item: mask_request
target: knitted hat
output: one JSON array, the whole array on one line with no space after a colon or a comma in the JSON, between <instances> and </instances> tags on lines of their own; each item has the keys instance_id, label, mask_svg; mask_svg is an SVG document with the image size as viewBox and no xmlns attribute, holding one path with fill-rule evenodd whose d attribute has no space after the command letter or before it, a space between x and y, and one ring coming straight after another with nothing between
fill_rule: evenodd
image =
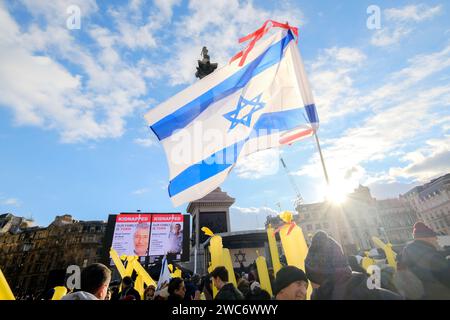
<instances>
[{"instance_id":1,"label":"knitted hat","mask_svg":"<svg viewBox=\"0 0 450 320\"><path fill-rule=\"evenodd\" d=\"M413 237L414 239L421 238L436 237L437 235L436 233L422 222L416 222L413 228Z\"/></svg>"},{"instance_id":2,"label":"knitted hat","mask_svg":"<svg viewBox=\"0 0 450 320\"><path fill-rule=\"evenodd\" d=\"M297 281L303 281L307 282L308 280L304 272L300 269L294 266L286 266L282 268L281 268L276 275L276 277L274 285L274 292L273 292L275 296L283 289L287 287L291 284Z\"/></svg>"},{"instance_id":3,"label":"knitted hat","mask_svg":"<svg viewBox=\"0 0 450 320\"><path fill-rule=\"evenodd\" d=\"M333 275L342 273L351 272L351 270L347 258L343 253L343 251L339 243L325 232L323 231L318 231L312 239L308 254L305 260L305 269L308 279L315 283L320 284L327 278Z\"/></svg>"},{"instance_id":4,"label":"knitted hat","mask_svg":"<svg viewBox=\"0 0 450 320\"><path fill-rule=\"evenodd\" d=\"M256 289L254 288L261 288L260 283L256 281L254 281L250 286L250 290L253 291Z\"/></svg>"}]
</instances>

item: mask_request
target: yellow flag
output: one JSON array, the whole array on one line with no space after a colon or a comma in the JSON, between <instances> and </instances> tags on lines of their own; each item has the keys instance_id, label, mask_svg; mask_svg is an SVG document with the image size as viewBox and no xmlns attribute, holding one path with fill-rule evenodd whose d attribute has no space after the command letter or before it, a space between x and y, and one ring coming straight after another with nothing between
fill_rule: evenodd
<instances>
[{"instance_id":1,"label":"yellow flag","mask_svg":"<svg viewBox=\"0 0 450 320\"><path fill-rule=\"evenodd\" d=\"M292 265L304 271L305 271L305 260L308 252L308 248L302 229L293 222L292 223L293 217L292 212L286 211L279 215L281 219L287 223L281 227L280 232L280 236L282 244L283 249L285 254L288 265ZM312 292L312 286L308 285L307 295L307 299L309 299Z\"/></svg>"},{"instance_id":2,"label":"yellow flag","mask_svg":"<svg viewBox=\"0 0 450 320\"><path fill-rule=\"evenodd\" d=\"M122 279L127 276L131 277L134 270L137 274L135 284L135 288L139 293L142 299L144 296L144 284L148 286L151 285L157 286L156 283L142 266L139 262L137 256L126 256L124 255L119 258L117 253L112 247L110 250L110 255ZM124 266L123 261L127 262L126 269Z\"/></svg>"},{"instance_id":3,"label":"yellow flag","mask_svg":"<svg viewBox=\"0 0 450 320\"><path fill-rule=\"evenodd\" d=\"M365 252L365 257L363 257L361 261L361 265L366 271L367 272L369 266L377 264L373 261L375 260L369 257L369 252Z\"/></svg>"},{"instance_id":4,"label":"yellow flag","mask_svg":"<svg viewBox=\"0 0 450 320\"><path fill-rule=\"evenodd\" d=\"M207 235L212 237L213 235L214 237L214 233L207 227L202 227L201 230Z\"/></svg>"},{"instance_id":5,"label":"yellow flag","mask_svg":"<svg viewBox=\"0 0 450 320\"><path fill-rule=\"evenodd\" d=\"M136 272L141 278L144 284L148 286L151 285L157 287L157 284L154 279L151 278L151 277L145 269L139 262L138 260L134 260L134 264L133 268Z\"/></svg>"},{"instance_id":6,"label":"yellow flag","mask_svg":"<svg viewBox=\"0 0 450 320\"><path fill-rule=\"evenodd\" d=\"M218 291L214 284L213 283L211 284L213 292L213 297L215 297L217 295ZM209 262L208 273L211 273L213 270L212 264L210 263Z\"/></svg>"},{"instance_id":7,"label":"yellow flag","mask_svg":"<svg viewBox=\"0 0 450 320\"><path fill-rule=\"evenodd\" d=\"M274 232L274 230L270 224L267 229L267 234L269 246L270 254L274 272L274 276L276 276L277 272L281 269L281 263L279 257L280 257L276 240Z\"/></svg>"},{"instance_id":8,"label":"yellow flag","mask_svg":"<svg viewBox=\"0 0 450 320\"><path fill-rule=\"evenodd\" d=\"M235 287L237 287L237 283L234 271L233 265L230 254L229 249L225 248L223 248L223 257L224 265L228 272L229 278L229 282L233 283Z\"/></svg>"},{"instance_id":9,"label":"yellow flag","mask_svg":"<svg viewBox=\"0 0 450 320\"><path fill-rule=\"evenodd\" d=\"M261 289L266 290L270 295L271 296L273 295L272 290L269 274L265 257L261 256L258 256L257 260L256 258L256 263L258 275L260 281Z\"/></svg>"},{"instance_id":10,"label":"yellow flag","mask_svg":"<svg viewBox=\"0 0 450 320\"><path fill-rule=\"evenodd\" d=\"M181 270L177 268L176 269L171 275L172 278L182 278L182 270Z\"/></svg>"},{"instance_id":11,"label":"yellow flag","mask_svg":"<svg viewBox=\"0 0 450 320\"><path fill-rule=\"evenodd\" d=\"M144 282L142 277L139 273L135 279L134 288L139 294L142 301L144 298Z\"/></svg>"},{"instance_id":12,"label":"yellow flag","mask_svg":"<svg viewBox=\"0 0 450 320\"><path fill-rule=\"evenodd\" d=\"M125 277L125 268L122 261L119 257L117 252L115 249L111 248L110 251L110 256L112 259L122 279L123 278Z\"/></svg>"},{"instance_id":13,"label":"yellow flag","mask_svg":"<svg viewBox=\"0 0 450 320\"><path fill-rule=\"evenodd\" d=\"M280 219L286 223L291 223L293 219L293 213L289 211L283 211L283 212L279 214Z\"/></svg>"},{"instance_id":14,"label":"yellow flag","mask_svg":"<svg viewBox=\"0 0 450 320\"><path fill-rule=\"evenodd\" d=\"M61 300L61 298L67 294L67 288L64 286L56 286L54 289L54 293L51 299L52 300Z\"/></svg>"},{"instance_id":15,"label":"yellow flag","mask_svg":"<svg viewBox=\"0 0 450 320\"><path fill-rule=\"evenodd\" d=\"M1 270L0 268L0 300L15 300L15 298Z\"/></svg>"},{"instance_id":16,"label":"yellow flag","mask_svg":"<svg viewBox=\"0 0 450 320\"><path fill-rule=\"evenodd\" d=\"M127 265L125 269L125 276L131 277L135 268L135 263L138 259L138 257L136 256L128 256L126 260L127 261Z\"/></svg>"},{"instance_id":17,"label":"yellow flag","mask_svg":"<svg viewBox=\"0 0 450 320\"><path fill-rule=\"evenodd\" d=\"M211 258L212 270L219 266L224 266L223 253L223 249L222 238L219 236L212 236L210 240L210 244L209 249L210 247Z\"/></svg>"},{"instance_id":18,"label":"yellow flag","mask_svg":"<svg viewBox=\"0 0 450 320\"><path fill-rule=\"evenodd\" d=\"M392 248L392 244L388 243L389 244L386 244L381 240L375 236L371 238L377 247L381 248L385 252L387 261L389 265L395 269L397 269L397 265L396 258L397 254L395 252Z\"/></svg>"}]
</instances>

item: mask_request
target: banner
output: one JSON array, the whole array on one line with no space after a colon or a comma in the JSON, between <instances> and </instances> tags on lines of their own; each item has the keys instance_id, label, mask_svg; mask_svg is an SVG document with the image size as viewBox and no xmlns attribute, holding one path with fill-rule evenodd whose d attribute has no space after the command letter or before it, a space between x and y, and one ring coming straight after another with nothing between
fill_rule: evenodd
<instances>
[{"instance_id":1,"label":"banner","mask_svg":"<svg viewBox=\"0 0 450 320\"><path fill-rule=\"evenodd\" d=\"M118 254L120 256L124 255L129 256L147 256L148 254L150 236L151 214L127 214L125 215L119 215L116 217L116 221L113 238L112 247Z\"/></svg>"},{"instance_id":2,"label":"banner","mask_svg":"<svg viewBox=\"0 0 450 320\"><path fill-rule=\"evenodd\" d=\"M181 256L183 245L183 215L179 214L158 214L152 216L151 232L150 239L150 247L149 254L150 256L165 255L168 253L177 254L177 259Z\"/></svg>"}]
</instances>

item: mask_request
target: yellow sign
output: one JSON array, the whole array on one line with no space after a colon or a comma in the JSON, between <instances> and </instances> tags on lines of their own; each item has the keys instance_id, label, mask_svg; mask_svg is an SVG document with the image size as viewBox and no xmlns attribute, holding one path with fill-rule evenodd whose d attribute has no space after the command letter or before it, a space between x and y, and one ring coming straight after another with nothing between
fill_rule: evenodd
<instances>
[{"instance_id":1,"label":"yellow sign","mask_svg":"<svg viewBox=\"0 0 450 320\"><path fill-rule=\"evenodd\" d=\"M397 269L396 254L392 248L392 244L388 243L389 244L386 244L381 240L378 238L374 236L372 239L375 244L375 245L384 250L388 264L395 269Z\"/></svg>"},{"instance_id":2,"label":"yellow sign","mask_svg":"<svg viewBox=\"0 0 450 320\"><path fill-rule=\"evenodd\" d=\"M0 300L15 300L15 298L0 268Z\"/></svg>"},{"instance_id":3,"label":"yellow sign","mask_svg":"<svg viewBox=\"0 0 450 320\"><path fill-rule=\"evenodd\" d=\"M67 288L63 286L56 286L54 289L54 293L51 299L52 300L61 300L61 298L67 294Z\"/></svg>"},{"instance_id":4,"label":"yellow sign","mask_svg":"<svg viewBox=\"0 0 450 320\"><path fill-rule=\"evenodd\" d=\"M296 266L298 268L305 271L305 261L308 251L308 247L303 233L301 228L295 224L293 220L293 216L292 212L285 211L280 214L280 218L286 223L280 228L280 236L282 244L283 249L285 254L288 265ZM309 299L312 292L312 287L309 283L307 293L307 299Z\"/></svg>"},{"instance_id":5,"label":"yellow sign","mask_svg":"<svg viewBox=\"0 0 450 320\"><path fill-rule=\"evenodd\" d=\"M270 295L271 296L273 295L271 285L269 274L265 257L261 256L257 256L259 257L256 260L256 264L261 287L261 289L266 290Z\"/></svg>"},{"instance_id":6,"label":"yellow sign","mask_svg":"<svg viewBox=\"0 0 450 320\"><path fill-rule=\"evenodd\" d=\"M144 285L152 285L156 287L157 285L156 283L142 266L139 262L137 256L123 256L119 257L116 251L112 247L110 250L110 255L119 273L122 278L129 276L131 277L134 270L137 274L135 284L135 288L139 293L142 299L144 296ZM122 260L127 262L126 269L124 266Z\"/></svg>"},{"instance_id":7,"label":"yellow sign","mask_svg":"<svg viewBox=\"0 0 450 320\"><path fill-rule=\"evenodd\" d=\"M274 232L274 230L270 224L267 229L267 234L271 259L273 267L274 275L275 276L281 268L281 263L279 257L279 253Z\"/></svg>"}]
</instances>

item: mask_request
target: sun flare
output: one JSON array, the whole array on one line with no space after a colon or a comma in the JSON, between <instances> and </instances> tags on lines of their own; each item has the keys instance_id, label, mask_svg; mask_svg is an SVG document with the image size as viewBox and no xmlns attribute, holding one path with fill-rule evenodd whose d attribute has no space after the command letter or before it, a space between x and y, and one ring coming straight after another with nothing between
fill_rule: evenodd
<instances>
[{"instance_id":1,"label":"sun flare","mask_svg":"<svg viewBox=\"0 0 450 320\"><path fill-rule=\"evenodd\" d=\"M336 205L340 205L346 202L348 193L345 188L344 185L338 184L333 184L327 187L326 186L326 191L325 196L327 200Z\"/></svg>"}]
</instances>

